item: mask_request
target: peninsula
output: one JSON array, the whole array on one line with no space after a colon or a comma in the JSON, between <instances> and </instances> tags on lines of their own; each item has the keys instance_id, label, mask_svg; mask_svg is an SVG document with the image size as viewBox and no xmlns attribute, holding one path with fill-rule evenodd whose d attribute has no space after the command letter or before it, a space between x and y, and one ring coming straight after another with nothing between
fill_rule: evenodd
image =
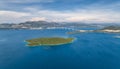
<instances>
[{"instance_id":1,"label":"peninsula","mask_svg":"<svg viewBox=\"0 0 120 69\"><path fill-rule=\"evenodd\" d=\"M109 26L107 27L106 27L100 30L97 31L102 32L115 33L120 33L120 26Z\"/></svg>"},{"instance_id":2,"label":"peninsula","mask_svg":"<svg viewBox=\"0 0 120 69\"><path fill-rule=\"evenodd\" d=\"M101 33L120 33L120 26L108 26L101 29L95 30L80 30L69 32L67 32L67 34L71 34L84 33L94 33L92 32Z\"/></svg>"},{"instance_id":3,"label":"peninsula","mask_svg":"<svg viewBox=\"0 0 120 69\"><path fill-rule=\"evenodd\" d=\"M68 38L56 37L53 37L49 38L39 38L27 40L25 41L29 44L26 45L31 46L54 46L58 45L67 44L73 42L74 38Z\"/></svg>"}]
</instances>

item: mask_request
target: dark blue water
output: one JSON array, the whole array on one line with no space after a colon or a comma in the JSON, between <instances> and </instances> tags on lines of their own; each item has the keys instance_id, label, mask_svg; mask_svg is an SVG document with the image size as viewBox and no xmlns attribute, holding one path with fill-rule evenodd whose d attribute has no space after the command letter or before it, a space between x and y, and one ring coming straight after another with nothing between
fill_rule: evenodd
<instances>
[{"instance_id":1,"label":"dark blue water","mask_svg":"<svg viewBox=\"0 0 120 69\"><path fill-rule=\"evenodd\" d=\"M1 30L0 33L0 69L120 69L120 39L113 37L118 35L120 34L101 33L85 33L69 35L64 32L71 31L69 30L55 29L53 30ZM25 42L24 41L24 40L33 38L44 37L59 37L75 37L76 39L73 43L59 46L53 47L27 47Z\"/></svg>"}]
</instances>

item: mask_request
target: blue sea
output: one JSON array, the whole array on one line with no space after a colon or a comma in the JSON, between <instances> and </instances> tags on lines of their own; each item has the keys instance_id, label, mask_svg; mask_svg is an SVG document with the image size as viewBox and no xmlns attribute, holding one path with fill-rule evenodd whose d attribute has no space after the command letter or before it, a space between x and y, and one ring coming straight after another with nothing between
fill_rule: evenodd
<instances>
[{"instance_id":1,"label":"blue sea","mask_svg":"<svg viewBox=\"0 0 120 69\"><path fill-rule=\"evenodd\" d=\"M71 31L73 30L57 29L51 29L53 30L48 29L46 30L0 30L0 69L120 69L120 38L116 38L115 36L119 36L120 34L118 33L88 33L70 34L66 34L66 32ZM26 46L27 43L23 41L25 40L34 38L38 38L40 37L63 37L67 38L68 37L72 37L76 38L74 42L70 44L61 45L54 47L46 47L42 46L34 47L30 47Z\"/></svg>"}]
</instances>

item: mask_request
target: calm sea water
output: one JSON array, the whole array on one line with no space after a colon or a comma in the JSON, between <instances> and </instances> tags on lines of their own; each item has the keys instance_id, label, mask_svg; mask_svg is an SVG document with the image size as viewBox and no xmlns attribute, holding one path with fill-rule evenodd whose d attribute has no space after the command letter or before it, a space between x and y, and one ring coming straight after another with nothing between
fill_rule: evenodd
<instances>
[{"instance_id":1,"label":"calm sea water","mask_svg":"<svg viewBox=\"0 0 120 69\"><path fill-rule=\"evenodd\" d=\"M55 29L53 30L0 30L0 69L120 69L120 39L118 38L113 37L116 36L120 35L120 34L101 33L85 33L69 35L65 33L68 31L72 31L70 30ZM53 47L28 47L24 41L24 40L33 38L37 38L40 37L73 37L77 39L73 42L74 43Z\"/></svg>"}]
</instances>

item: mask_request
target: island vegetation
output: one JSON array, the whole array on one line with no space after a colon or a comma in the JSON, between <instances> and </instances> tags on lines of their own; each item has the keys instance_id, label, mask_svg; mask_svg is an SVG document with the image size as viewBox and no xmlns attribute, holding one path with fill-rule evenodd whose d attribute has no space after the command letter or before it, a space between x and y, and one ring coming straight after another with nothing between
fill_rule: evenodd
<instances>
[{"instance_id":1,"label":"island vegetation","mask_svg":"<svg viewBox=\"0 0 120 69\"><path fill-rule=\"evenodd\" d=\"M26 45L31 46L54 46L58 45L67 44L73 42L74 38L66 38L56 37L53 37L49 38L38 38L27 40L25 41L29 44Z\"/></svg>"}]
</instances>

